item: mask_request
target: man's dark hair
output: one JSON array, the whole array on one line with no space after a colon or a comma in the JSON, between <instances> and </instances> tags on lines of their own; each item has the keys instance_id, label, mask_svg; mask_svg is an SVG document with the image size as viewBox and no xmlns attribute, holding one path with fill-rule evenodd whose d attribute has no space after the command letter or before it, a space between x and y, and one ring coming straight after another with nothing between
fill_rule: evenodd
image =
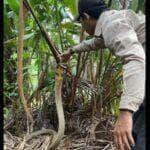
<instances>
[{"instance_id":1,"label":"man's dark hair","mask_svg":"<svg viewBox=\"0 0 150 150\"><path fill-rule=\"evenodd\" d=\"M79 0L78 5L78 12L79 14L76 19L77 21L81 20L79 19L84 17L83 13L87 13L89 15L93 18L97 20L101 14L103 12L107 10L108 10L108 8L106 4L105 4L103 0Z\"/></svg>"}]
</instances>

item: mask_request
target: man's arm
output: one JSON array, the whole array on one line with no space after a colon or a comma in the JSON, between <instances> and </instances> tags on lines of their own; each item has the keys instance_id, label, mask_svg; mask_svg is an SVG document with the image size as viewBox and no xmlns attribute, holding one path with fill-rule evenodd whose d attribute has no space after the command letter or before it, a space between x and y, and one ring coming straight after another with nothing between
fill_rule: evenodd
<instances>
[{"instance_id":1,"label":"man's arm","mask_svg":"<svg viewBox=\"0 0 150 150\"><path fill-rule=\"evenodd\" d=\"M70 58L72 54L76 53L87 52L91 51L95 51L102 48L105 48L104 42L102 37L93 37L93 38L89 40L85 40L83 41L79 44L71 48L70 48L64 53L60 55L60 60L62 63L66 63Z\"/></svg>"},{"instance_id":2,"label":"man's arm","mask_svg":"<svg viewBox=\"0 0 150 150\"><path fill-rule=\"evenodd\" d=\"M79 53L84 52L95 51L101 48L105 48L104 42L102 37L93 37L93 38L89 40L85 40L83 41L79 44L71 48L71 52L74 53Z\"/></svg>"}]
</instances>

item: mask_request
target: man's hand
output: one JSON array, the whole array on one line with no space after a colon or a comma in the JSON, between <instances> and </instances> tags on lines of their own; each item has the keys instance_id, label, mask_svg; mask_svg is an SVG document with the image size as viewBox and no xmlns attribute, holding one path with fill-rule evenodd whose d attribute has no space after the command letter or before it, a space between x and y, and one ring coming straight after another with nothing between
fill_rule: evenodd
<instances>
[{"instance_id":1,"label":"man's hand","mask_svg":"<svg viewBox=\"0 0 150 150\"><path fill-rule=\"evenodd\" d=\"M128 111L120 111L120 114L117 121L115 125L114 132L114 141L116 145L117 149L118 150L131 150L131 145L134 145L134 140L132 136L132 124L133 126L132 119L132 113Z\"/></svg>"},{"instance_id":2,"label":"man's hand","mask_svg":"<svg viewBox=\"0 0 150 150\"><path fill-rule=\"evenodd\" d=\"M60 62L63 63L67 63L69 60L71 56L71 50L69 49L58 57L60 57Z\"/></svg>"}]
</instances>

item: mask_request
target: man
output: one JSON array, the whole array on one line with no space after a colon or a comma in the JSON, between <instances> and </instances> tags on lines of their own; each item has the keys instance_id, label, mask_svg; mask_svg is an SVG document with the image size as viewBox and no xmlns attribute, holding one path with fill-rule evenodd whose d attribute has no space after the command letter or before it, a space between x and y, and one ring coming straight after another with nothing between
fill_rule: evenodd
<instances>
[{"instance_id":1,"label":"man","mask_svg":"<svg viewBox=\"0 0 150 150\"><path fill-rule=\"evenodd\" d=\"M143 101L145 92L145 53L144 49L145 45L145 20L140 19L132 10L119 10L121 11L113 10L109 10L102 0L79 0L78 7L79 14L77 18L78 21L81 22L82 26L88 34L93 36L93 38L89 40L84 41L77 45L73 47L68 49L65 53L60 56L62 62L67 62L73 53L80 53L86 51L90 51L106 47L110 49L111 52L118 56L122 58L123 68L123 93L121 97L120 106L120 113L114 129L114 141L117 147L117 149L124 150L134 149L139 150L145 150L145 130L144 105Z\"/></svg>"}]
</instances>

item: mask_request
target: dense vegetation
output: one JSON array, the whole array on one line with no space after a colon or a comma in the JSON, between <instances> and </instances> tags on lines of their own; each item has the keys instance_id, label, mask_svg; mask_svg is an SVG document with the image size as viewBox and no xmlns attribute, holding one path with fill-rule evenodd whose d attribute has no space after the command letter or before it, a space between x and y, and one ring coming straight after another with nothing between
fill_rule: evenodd
<instances>
[{"instance_id":1,"label":"dense vegetation","mask_svg":"<svg viewBox=\"0 0 150 150\"><path fill-rule=\"evenodd\" d=\"M72 114L76 111L82 110L86 115L102 117L106 115L110 114L116 117L118 114L118 106L122 89L122 64L120 59L112 55L108 49L105 49L94 52L89 52L77 55L78 54L73 55L68 65L68 67L71 73L71 77L64 73L63 76L64 77L62 91L62 97L64 108L65 116L66 120L68 118L67 113ZM58 126L56 109L54 104L55 94L55 73L57 64L51 49L49 47L30 11L24 8L24 18L25 22L24 33L23 62L23 87L24 94L28 107L32 113L35 122L34 126L34 130L39 129L44 126L48 127L52 126L56 130ZM18 136L19 136L27 132L28 122L24 110L20 96L18 92L17 77L17 48L18 34L19 12L19 0L4 0L4 124L5 129ZM84 33L82 33L81 25L73 21L75 15L77 15L77 0L31 0L30 4L37 19L49 35L61 53L67 50L69 47L79 43L84 39L90 38ZM130 8L137 12L142 11L144 14L144 0L133 0L131 1L127 1L123 8ZM106 0L106 3L113 9L122 9L122 6L119 0ZM66 129L66 134L73 131L70 131L71 130L66 123L68 130Z\"/></svg>"}]
</instances>

